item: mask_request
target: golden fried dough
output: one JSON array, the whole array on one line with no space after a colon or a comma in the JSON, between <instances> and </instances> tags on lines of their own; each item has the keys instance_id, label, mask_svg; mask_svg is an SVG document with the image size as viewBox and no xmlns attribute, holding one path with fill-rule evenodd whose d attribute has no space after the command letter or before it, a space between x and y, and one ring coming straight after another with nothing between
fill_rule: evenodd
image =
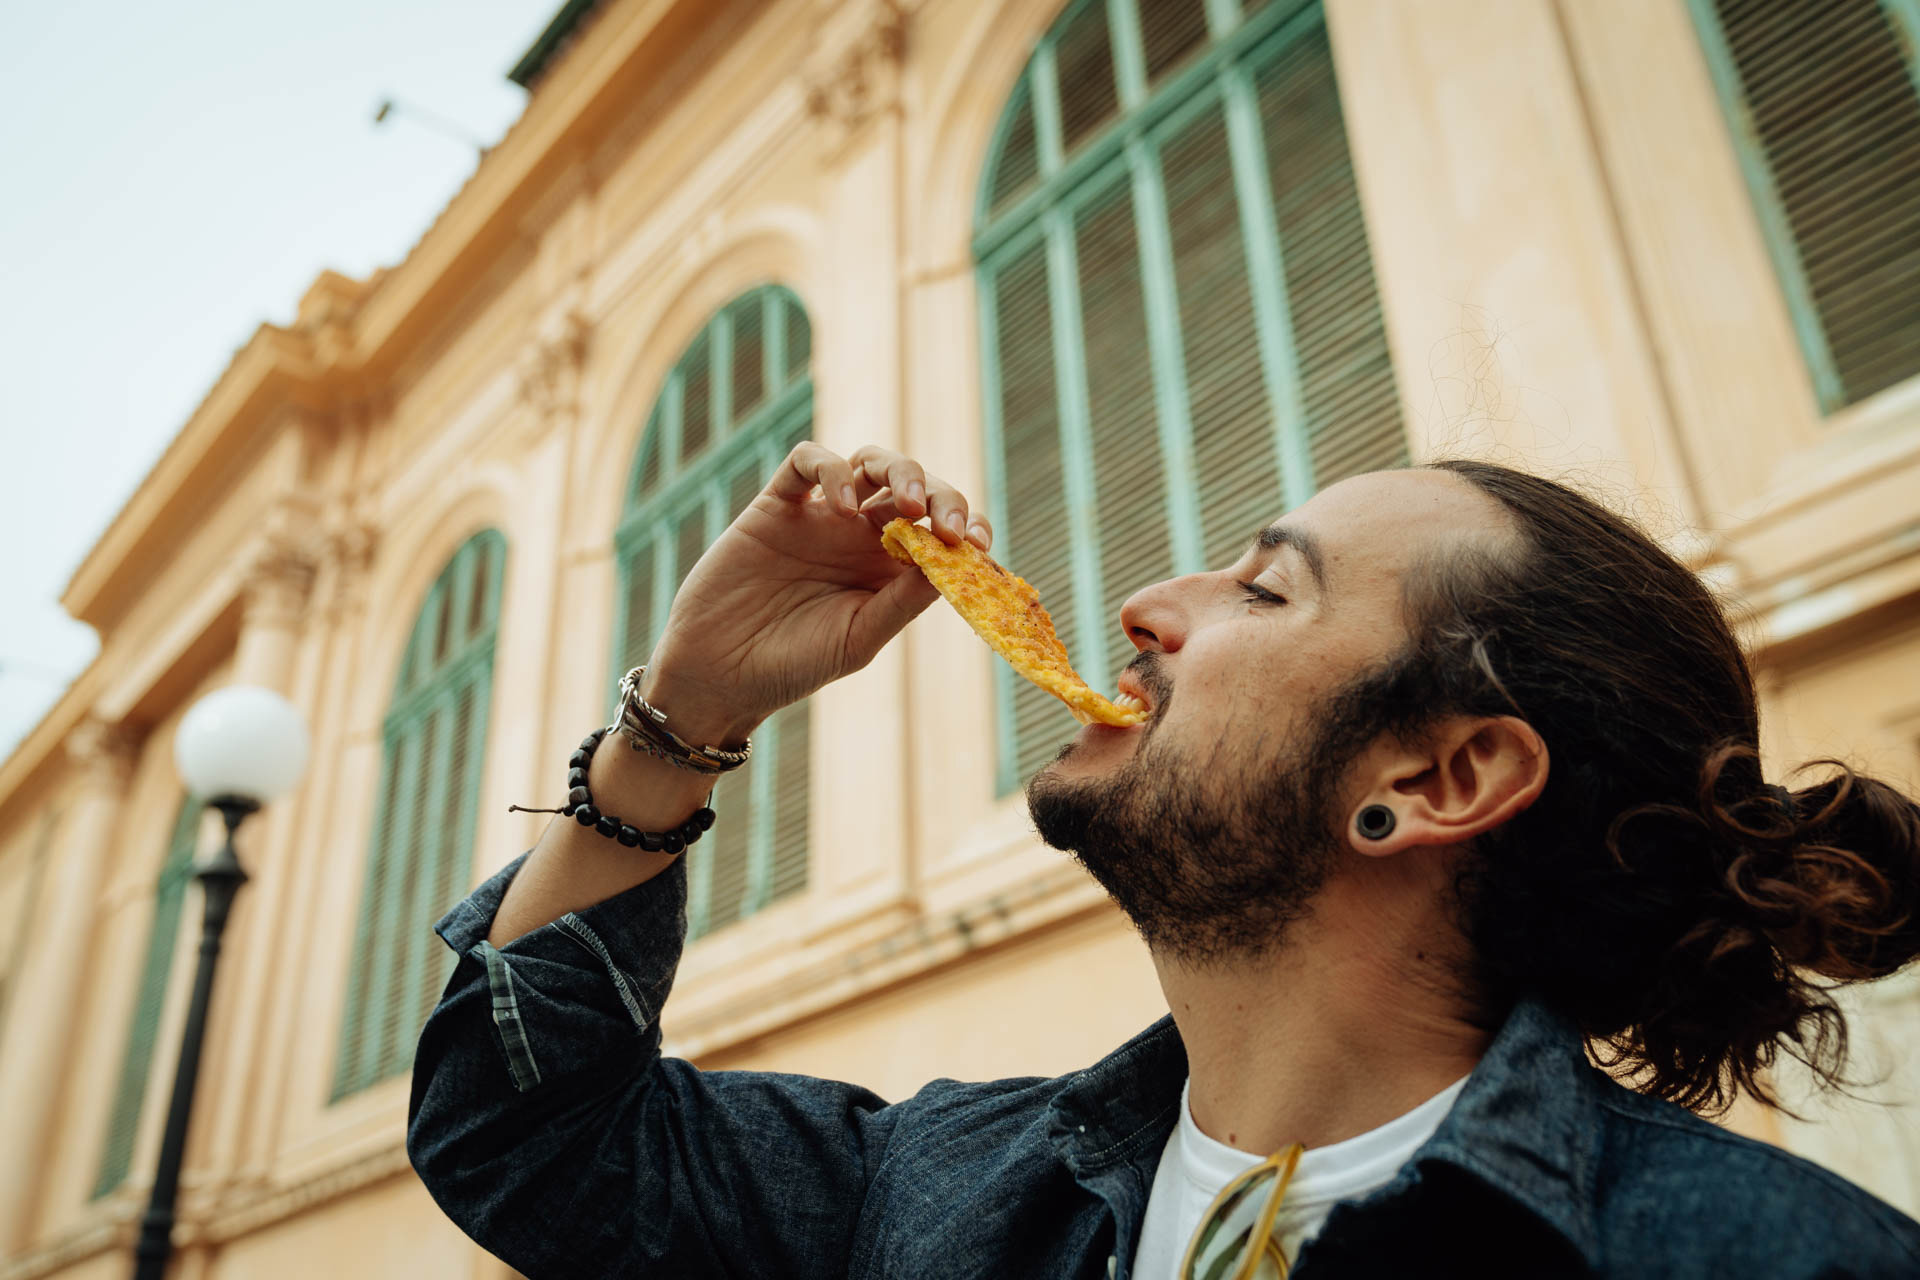
<instances>
[{"instance_id":1,"label":"golden fried dough","mask_svg":"<svg viewBox=\"0 0 1920 1280\"><path fill-rule=\"evenodd\" d=\"M968 541L949 547L929 529L895 518L882 529L882 545L898 560L916 565L970 626L1022 676L1062 700L1081 722L1095 721L1120 727L1145 721L1145 711L1120 708L1087 685L1073 670L1048 614L1032 585L1012 574Z\"/></svg>"}]
</instances>

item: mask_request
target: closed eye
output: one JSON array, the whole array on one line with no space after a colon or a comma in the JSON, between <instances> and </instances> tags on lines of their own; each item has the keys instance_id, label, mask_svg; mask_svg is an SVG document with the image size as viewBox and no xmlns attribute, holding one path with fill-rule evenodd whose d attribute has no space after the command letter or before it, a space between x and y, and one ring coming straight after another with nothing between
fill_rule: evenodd
<instances>
[{"instance_id":1,"label":"closed eye","mask_svg":"<svg viewBox=\"0 0 1920 1280\"><path fill-rule=\"evenodd\" d=\"M1243 581L1236 583L1251 603L1284 604L1288 603L1287 598L1251 581Z\"/></svg>"}]
</instances>

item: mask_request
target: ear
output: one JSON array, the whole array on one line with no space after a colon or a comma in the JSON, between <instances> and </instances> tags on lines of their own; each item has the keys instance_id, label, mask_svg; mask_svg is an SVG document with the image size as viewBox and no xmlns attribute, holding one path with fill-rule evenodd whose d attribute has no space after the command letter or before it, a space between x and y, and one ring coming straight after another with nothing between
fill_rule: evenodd
<instances>
[{"instance_id":1,"label":"ear","mask_svg":"<svg viewBox=\"0 0 1920 1280\"><path fill-rule=\"evenodd\" d=\"M1549 759L1545 743L1530 724L1514 716L1492 718L1458 718L1441 723L1421 750L1398 745L1384 748L1371 760L1366 790L1347 809L1346 840L1357 852L1371 856L1389 855L1413 847L1459 845L1510 820L1536 801L1548 779ZM1377 840L1360 834L1357 818L1362 808L1382 804L1395 815L1391 831Z\"/></svg>"}]
</instances>

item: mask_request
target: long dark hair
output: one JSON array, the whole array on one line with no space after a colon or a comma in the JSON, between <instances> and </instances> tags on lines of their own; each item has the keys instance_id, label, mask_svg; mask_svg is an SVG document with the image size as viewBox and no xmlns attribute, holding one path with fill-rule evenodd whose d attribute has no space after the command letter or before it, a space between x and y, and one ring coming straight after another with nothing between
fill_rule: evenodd
<instances>
[{"instance_id":1,"label":"long dark hair","mask_svg":"<svg viewBox=\"0 0 1920 1280\"><path fill-rule=\"evenodd\" d=\"M1893 788L1835 761L1816 762L1825 776L1791 791L1762 778L1755 682L1720 604L1695 575L1627 521L1567 486L1484 461L1433 463L1498 502L1516 522L1519 546L1440 557L1408 581L1409 645L1368 690L1392 730L1417 735L1420 723L1445 714L1518 714L1543 736L1551 758L1549 782L1535 805L1476 844L1459 882L1463 924L1476 958L1475 986L1493 1013L1535 995L1575 1019L1603 1063L1645 1091L1708 1114L1723 1111L1741 1090L1775 1106L1765 1073L1784 1051L1831 1084L1843 1081L1847 1027L1830 987L1890 974L1920 954L1920 808Z\"/></svg>"}]
</instances>

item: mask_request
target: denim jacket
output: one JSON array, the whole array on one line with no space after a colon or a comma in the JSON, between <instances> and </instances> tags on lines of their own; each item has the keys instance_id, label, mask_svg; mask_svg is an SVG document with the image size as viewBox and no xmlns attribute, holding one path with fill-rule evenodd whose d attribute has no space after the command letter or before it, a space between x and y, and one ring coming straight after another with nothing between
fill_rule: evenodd
<instances>
[{"instance_id":1,"label":"denim jacket","mask_svg":"<svg viewBox=\"0 0 1920 1280\"><path fill-rule=\"evenodd\" d=\"M494 948L484 938L524 854L474 891L434 926L460 959L417 1045L407 1140L412 1163L443 1210L477 1242L533 1280L561 1277L1127 1278L1158 1160L1175 1120L1187 1067L1183 1043L1165 1018L1089 1068L1061 1077L934 1083L892 1105L862 1087L793 1074L703 1070L660 1054L659 1016L683 946L686 884L683 867ZM1294 1280L1351 1276L1920 1277L1920 1225L1832 1173L1621 1087L1586 1062L1576 1030L1545 1006L1524 1003L1510 1017L1442 1125L1383 1188L1335 1208L1296 1262Z\"/></svg>"}]
</instances>

